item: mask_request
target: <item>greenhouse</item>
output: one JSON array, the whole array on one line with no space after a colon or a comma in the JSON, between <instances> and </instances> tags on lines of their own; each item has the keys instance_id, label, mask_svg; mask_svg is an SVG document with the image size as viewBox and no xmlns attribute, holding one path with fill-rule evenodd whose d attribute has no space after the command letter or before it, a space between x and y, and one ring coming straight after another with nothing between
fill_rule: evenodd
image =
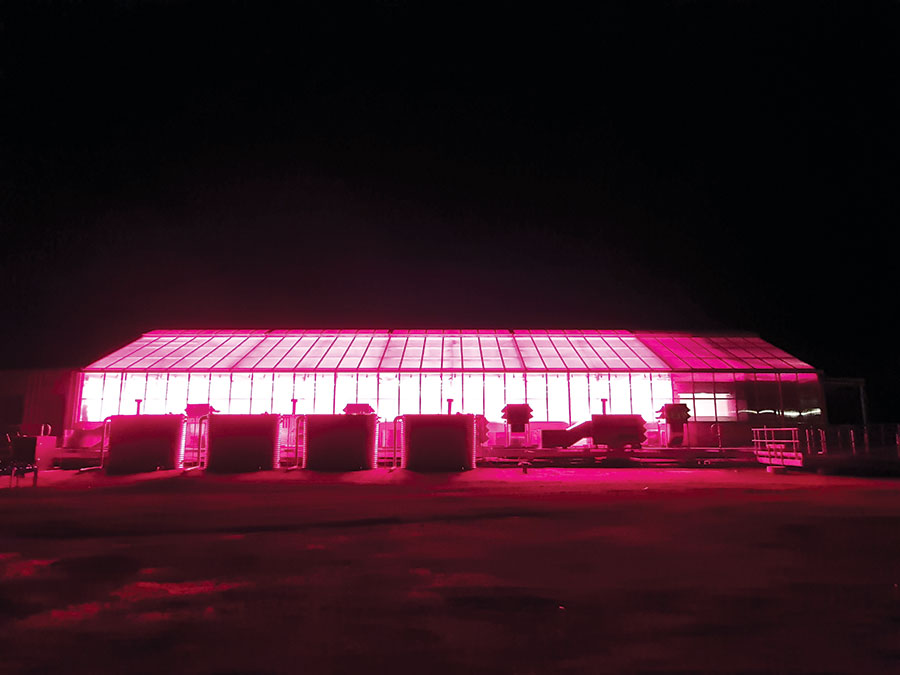
<instances>
[{"instance_id":1,"label":"greenhouse","mask_svg":"<svg viewBox=\"0 0 900 675\"><path fill-rule=\"evenodd\" d=\"M112 415L183 413L189 404L207 404L224 414L339 414L349 403L369 403L383 422L404 414L471 413L485 416L489 422L502 422L501 411L508 403L527 403L533 409L533 422L572 424L599 414L640 414L649 423L666 403L685 403L691 411L691 423L783 426L824 419L820 374L811 366L755 336L592 330L157 330L149 333L82 369L71 410L72 424L99 422Z\"/></svg>"}]
</instances>

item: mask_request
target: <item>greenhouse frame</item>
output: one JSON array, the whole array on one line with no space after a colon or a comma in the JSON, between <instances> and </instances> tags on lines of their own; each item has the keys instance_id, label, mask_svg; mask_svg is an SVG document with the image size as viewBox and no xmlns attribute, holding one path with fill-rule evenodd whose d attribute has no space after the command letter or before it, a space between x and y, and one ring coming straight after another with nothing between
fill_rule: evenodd
<instances>
[{"instance_id":1,"label":"greenhouse frame","mask_svg":"<svg viewBox=\"0 0 900 675\"><path fill-rule=\"evenodd\" d=\"M754 335L589 330L322 330L156 330L89 365L79 373L71 413L73 426L97 423L112 415L184 413L188 404L207 404L224 414L339 414L348 403L369 403L384 422L403 414L474 413L498 424L505 404L529 403L534 422L573 424L597 414L640 414L650 423L666 403L685 403L691 411L692 423L784 426L824 420L824 401L819 371Z\"/></svg>"}]
</instances>

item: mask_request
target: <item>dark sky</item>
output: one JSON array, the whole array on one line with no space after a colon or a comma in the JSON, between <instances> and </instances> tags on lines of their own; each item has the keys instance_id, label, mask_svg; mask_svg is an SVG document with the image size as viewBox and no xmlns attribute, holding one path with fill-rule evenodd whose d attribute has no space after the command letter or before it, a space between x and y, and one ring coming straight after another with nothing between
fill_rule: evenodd
<instances>
[{"instance_id":1,"label":"dark sky","mask_svg":"<svg viewBox=\"0 0 900 675\"><path fill-rule=\"evenodd\" d=\"M0 206L3 324L0 367L82 365L147 330L166 327L568 327L744 330L754 332L834 375L867 377L874 418L900 420L900 356L896 347L900 154L900 4L857 2L612 2L588 10L510 3L373 2L369 4L151 1L29 2L0 8Z\"/></svg>"}]
</instances>

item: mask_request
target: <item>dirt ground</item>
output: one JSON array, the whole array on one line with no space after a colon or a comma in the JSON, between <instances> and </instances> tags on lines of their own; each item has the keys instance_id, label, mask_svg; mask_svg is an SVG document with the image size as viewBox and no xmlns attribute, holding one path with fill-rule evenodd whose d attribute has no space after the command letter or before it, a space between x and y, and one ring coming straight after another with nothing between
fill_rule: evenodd
<instances>
[{"instance_id":1,"label":"dirt ground","mask_svg":"<svg viewBox=\"0 0 900 675\"><path fill-rule=\"evenodd\" d=\"M354 474L269 473L231 477L168 473L116 479L96 473L46 472L39 488L0 489L0 670L18 673L413 673L780 672L847 673L900 671L900 480L769 473L759 469L545 469L522 473L513 469L480 469L465 474L427 475L382 469Z\"/></svg>"}]
</instances>

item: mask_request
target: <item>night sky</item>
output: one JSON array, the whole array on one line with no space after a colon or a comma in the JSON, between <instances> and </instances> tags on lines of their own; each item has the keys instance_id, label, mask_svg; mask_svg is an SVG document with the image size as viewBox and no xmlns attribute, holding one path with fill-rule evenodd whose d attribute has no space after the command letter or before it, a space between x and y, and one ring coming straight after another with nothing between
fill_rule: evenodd
<instances>
[{"instance_id":1,"label":"night sky","mask_svg":"<svg viewBox=\"0 0 900 675\"><path fill-rule=\"evenodd\" d=\"M324 328L380 327L607 328L751 331L833 375L866 377L875 421L900 421L900 353L896 342L900 199L900 4L893 2L614 2L575 11L551 2L532 10L526 3L342 2L305 3L140 1L44 2L32 0L0 7L0 238L1 368L81 366L151 329L189 327Z\"/></svg>"}]
</instances>

